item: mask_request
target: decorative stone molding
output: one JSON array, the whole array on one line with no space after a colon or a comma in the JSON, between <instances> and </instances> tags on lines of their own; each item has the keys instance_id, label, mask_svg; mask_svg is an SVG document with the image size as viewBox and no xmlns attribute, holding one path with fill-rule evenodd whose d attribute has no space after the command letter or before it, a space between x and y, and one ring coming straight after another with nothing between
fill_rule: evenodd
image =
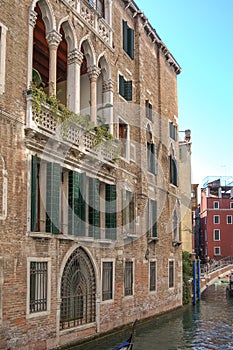
<instances>
[{"instance_id":1,"label":"decorative stone molding","mask_svg":"<svg viewBox=\"0 0 233 350\"><path fill-rule=\"evenodd\" d=\"M2 177L1 181L0 186L2 186L2 208L0 208L0 220L6 220L7 216L7 171L5 168L5 163L4 159L0 153L0 160L2 171Z\"/></svg>"},{"instance_id":2,"label":"decorative stone molding","mask_svg":"<svg viewBox=\"0 0 233 350\"><path fill-rule=\"evenodd\" d=\"M33 10L31 10L29 14L29 25L33 27L34 28L36 23L37 17L38 16L37 12L36 12Z\"/></svg>"},{"instance_id":3,"label":"decorative stone molding","mask_svg":"<svg viewBox=\"0 0 233 350\"><path fill-rule=\"evenodd\" d=\"M58 47L58 46L60 43L62 39L62 38L61 34L54 30L50 31L46 37L46 41L47 40L49 46L54 46Z\"/></svg>"},{"instance_id":4,"label":"decorative stone molding","mask_svg":"<svg viewBox=\"0 0 233 350\"><path fill-rule=\"evenodd\" d=\"M92 66L88 67L88 74L91 81L93 81L97 80L97 79L101 72L101 69L96 66Z\"/></svg>"},{"instance_id":5,"label":"decorative stone molding","mask_svg":"<svg viewBox=\"0 0 233 350\"><path fill-rule=\"evenodd\" d=\"M74 49L74 50L68 53L68 65L75 63L76 63L80 66L81 66L83 58L83 53L77 49Z\"/></svg>"},{"instance_id":6,"label":"decorative stone molding","mask_svg":"<svg viewBox=\"0 0 233 350\"><path fill-rule=\"evenodd\" d=\"M110 80L105 80L103 83L103 92L109 92L107 91L113 92L114 82L112 79L108 79Z\"/></svg>"}]
</instances>

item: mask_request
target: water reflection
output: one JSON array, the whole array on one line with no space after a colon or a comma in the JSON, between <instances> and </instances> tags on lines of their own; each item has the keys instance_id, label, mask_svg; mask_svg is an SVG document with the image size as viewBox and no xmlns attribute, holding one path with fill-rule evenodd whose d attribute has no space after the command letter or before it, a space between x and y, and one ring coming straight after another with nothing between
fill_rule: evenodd
<instances>
[{"instance_id":1,"label":"water reflection","mask_svg":"<svg viewBox=\"0 0 233 350\"><path fill-rule=\"evenodd\" d=\"M132 350L164 350L195 349L199 350L206 349L233 349L233 298L226 298L225 288L224 284L210 286L202 295L201 301L196 305L183 308L158 317L137 327L136 330L135 344ZM114 335L114 339L105 339L91 344L73 348L73 350L111 350L128 337L129 333Z\"/></svg>"}]
</instances>

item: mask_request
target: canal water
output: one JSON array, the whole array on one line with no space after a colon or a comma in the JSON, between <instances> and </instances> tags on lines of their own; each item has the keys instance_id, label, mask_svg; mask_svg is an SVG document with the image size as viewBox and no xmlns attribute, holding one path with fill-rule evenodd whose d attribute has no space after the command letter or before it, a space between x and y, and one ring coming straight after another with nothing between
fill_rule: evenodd
<instances>
[{"instance_id":1,"label":"canal water","mask_svg":"<svg viewBox=\"0 0 233 350\"><path fill-rule=\"evenodd\" d=\"M220 283L211 286L202 293L201 301L194 306L190 305L157 317L136 327L136 335L133 350L165 350L188 349L196 349L200 350L205 349L223 349L221 350L233 349L233 298L226 298L226 284ZM130 332L115 334L113 338L108 338L72 348L72 350L111 350L122 342L126 340Z\"/></svg>"}]
</instances>

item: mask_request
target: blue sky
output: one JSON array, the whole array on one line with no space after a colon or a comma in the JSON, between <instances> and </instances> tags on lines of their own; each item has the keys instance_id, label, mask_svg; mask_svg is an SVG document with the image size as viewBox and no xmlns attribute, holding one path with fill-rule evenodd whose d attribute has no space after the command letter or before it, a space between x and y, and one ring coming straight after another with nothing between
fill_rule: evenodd
<instances>
[{"instance_id":1,"label":"blue sky","mask_svg":"<svg viewBox=\"0 0 233 350\"><path fill-rule=\"evenodd\" d=\"M233 0L153 0L134 0L139 8L143 11L162 40L182 68L182 71L178 78L179 130L191 129L192 147L192 182L202 184L202 180L207 176L224 175L233 175L233 157L232 153L233 125Z\"/></svg>"}]
</instances>

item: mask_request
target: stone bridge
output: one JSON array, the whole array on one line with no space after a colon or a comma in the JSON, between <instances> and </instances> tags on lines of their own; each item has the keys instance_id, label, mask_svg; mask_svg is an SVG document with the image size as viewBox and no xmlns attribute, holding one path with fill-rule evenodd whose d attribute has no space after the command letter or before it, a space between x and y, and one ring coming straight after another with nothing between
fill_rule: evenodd
<instances>
[{"instance_id":1,"label":"stone bridge","mask_svg":"<svg viewBox=\"0 0 233 350\"><path fill-rule=\"evenodd\" d=\"M227 278L225 279L228 280L230 275L231 270L233 270L233 256L229 256L231 257L227 257L215 262L206 264L202 269L201 274L201 279L200 283L201 293L209 286L215 283L221 279Z\"/></svg>"}]
</instances>

